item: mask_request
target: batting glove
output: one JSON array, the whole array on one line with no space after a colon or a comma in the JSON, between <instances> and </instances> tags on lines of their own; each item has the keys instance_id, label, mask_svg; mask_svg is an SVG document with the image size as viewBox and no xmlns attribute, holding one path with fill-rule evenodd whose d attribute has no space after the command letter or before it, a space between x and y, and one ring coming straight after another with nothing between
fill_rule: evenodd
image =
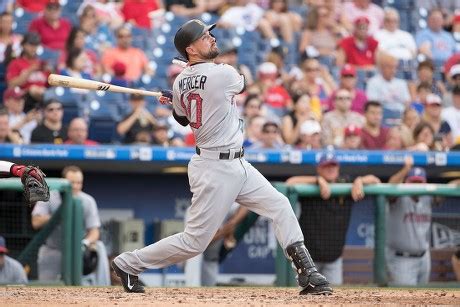
<instances>
[{"instance_id":1,"label":"batting glove","mask_svg":"<svg viewBox=\"0 0 460 307\"><path fill-rule=\"evenodd\" d=\"M161 95L159 98L159 102L164 105L167 104L172 104L173 95L172 91L168 90L161 90L162 97Z\"/></svg>"}]
</instances>

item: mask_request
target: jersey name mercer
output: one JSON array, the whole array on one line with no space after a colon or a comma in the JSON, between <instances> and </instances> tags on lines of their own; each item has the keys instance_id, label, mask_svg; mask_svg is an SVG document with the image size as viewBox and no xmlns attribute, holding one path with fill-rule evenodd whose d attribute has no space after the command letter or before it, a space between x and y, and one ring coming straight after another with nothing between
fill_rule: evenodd
<instances>
[{"instance_id":1,"label":"jersey name mercer","mask_svg":"<svg viewBox=\"0 0 460 307\"><path fill-rule=\"evenodd\" d=\"M186 77L180 80L179 83L179 87L181 94L190 90L196 89L200 89L204 90L204 86L207 79L207 76L203 75L193 75L195 76Z\"/></svg>"}]
</instances>

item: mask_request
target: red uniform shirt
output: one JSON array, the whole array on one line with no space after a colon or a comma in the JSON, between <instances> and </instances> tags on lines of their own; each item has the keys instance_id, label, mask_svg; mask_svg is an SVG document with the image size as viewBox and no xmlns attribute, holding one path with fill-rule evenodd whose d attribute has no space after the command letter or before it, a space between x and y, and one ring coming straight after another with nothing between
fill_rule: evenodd
<instances>
[{"instance_id":1,"label":"red uniform shirt","mask_svg":"<svg viewBox=\"0 0 460 307\"><path fill-rule=\"evenodd\" d=\"M43 63L40 59L36 58L31 60L23 57L12 60L8 66L6 76L6 80L9 81L19 76L21 72L29 67L36 62L40 63L43 68ZM47 86L47 79L50 72L44 71L41 68L36 71L31 73L28 78L25 84L22 85L21 88L27 90L30 86L35 85L45 87Z\"/></svg>"},{"instance_id":2,"label":"red uniform shirt","mask_svg":"<svg viewBox=\"0 0 460 307\"><path fill-rule=\"evenodd\" d=\"M45 7L49 0L18 0L16 1L19 6L30 12L38 13L43 11L45 8Z\"/></svg>"},{"instance_id":3,"label":"red uniform shirt","mask_svg":"<svg viewBox=\"0 0 460 307\"><path fill-rule=\"evenodd\" d=\"M150 29L151 27L151 22L148 14L152 11L159 9L159 7L156 0L125 0L121 10L122 13L126 22L129 22L130 20L134 20L136 25L140 27Z\"/></svg>"},{"instance_id":4,"label":"red uniform shirt","mask_svg":"<svg viewBox=\"0 0 460 307\"><path fill-rule=\"evenodd\" d=\"M70 22L65 19L61 18L59 21L59 25L57 28L53 28L49 23L48 24L42 16L32 21L29 27L29 32L35 32L39 34L43 45L51 49L60 50L64 50L66 42L71 30L72 26Z\"/></svg>"},{"instance_id":5,"label":"red uniform shirt","mask_svg":"<svg viewBox=\"0 0 460 307\"><path fill-rule=\"evenodd\" d=\"M275 85L275 86L270 87L266 92L264 97L265 103L274 108L283 108L287 107L288 103L288 102L291 98L289 94L285 88L283 86L279 85Z\"/></svg>"},{"instance_id":6,"label":"red uniform shirt","mask_svg":"<svg viewBox=\"0 0 460 307\"><path fill-rule=\"evenodd\" d=\"M350 36L345 38L339 42L339 46L343 49L346 55L346 60L345 58L346 63L358 66L367 66L375 64L375 55L378 43L375 39L369 36L366 41L365 48L361 49L358 47L353 36Z\"/></svg>"},{"instance_id":7,"label":"red uniform shirt","mask_svg":"<svg viewBox=\"0 0 460 307\"><path fill-rule=\"evenodd\" d=\"M380 134L376 137L372 135L364 128L361 131L361 144L362 148L372 150L384 149L387 139L389 129L385 127L381 127L380 130Z\"/></svg>"}]
</instances>

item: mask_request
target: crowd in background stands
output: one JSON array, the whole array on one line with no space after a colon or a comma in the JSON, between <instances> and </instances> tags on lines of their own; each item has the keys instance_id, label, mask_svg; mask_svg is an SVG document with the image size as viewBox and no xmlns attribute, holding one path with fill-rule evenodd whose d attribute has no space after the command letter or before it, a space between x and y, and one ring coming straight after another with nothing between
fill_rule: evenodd
<instances>
[{"instance_id":1,"label":"crowd in background stands","mask_svg":"<svg viewBox=\"0 0 460 307\"><path fill-rule=\"evenodd\" d=\"M148 51L133 46L133 28L150 29L161 26L162 17L168 12L185 19L199 17L206 12L218 17L218 30L243 27L245 31L258 31L271 47L254 70L240 63L247 40L237 46L231 41L217 41L222 51L216 62L230 64L246 76L247 90L236 98L246 125L245 148L281 148L317 149L329 146L346 149L358 149L446 151L460 147L460 1L417 1L417 7L423 7L425 16L417 22L422 25L410 33L401 29L400 11L390 6L396 2L412 2L408 1L255 0L213 1L206 0L98 1L17 0L0 2L0 60L4 71L0 77L5 84L3 95L3 107L0 111L0 142L21 144L40 143L97 145L102 140L88 140L88 128L92 121L87 115L65 116L67 111L58 96L48 96L47 76L52 72L73 76L107 81L120 86L133 86L137 81L166 75L168 88L183 68L172 63L163 75L149 60ZM194 140L189 127L184 128L173 121L170 106L152 105L142 96L132 95L116 106L121 115L116 121L114 142L125 144L156 144L162 146L194 146ZM19 9L36 14L24 36L13 31L15 12ZM60 52L57 62L46 61L37 54L40 48ZM72 21L62 16L62 4L71 5L79 4ZM287 63L287 52L295 52L296 63ZM73 95L82 95L84 91L74 90Z\"/></svg>"}]
</instances>

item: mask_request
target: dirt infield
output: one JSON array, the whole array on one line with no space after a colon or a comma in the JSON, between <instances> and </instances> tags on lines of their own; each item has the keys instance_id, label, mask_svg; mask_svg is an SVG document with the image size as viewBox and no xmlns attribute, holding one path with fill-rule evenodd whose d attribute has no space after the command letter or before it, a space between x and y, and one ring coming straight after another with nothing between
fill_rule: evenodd
<instances>
[{"instance_id":1,"label":"dirt infield","mask_svg":"<svg viewBox=\"0 0 460 307\"><path fill-rule=\"evenodd\" d=\"M65 304L80 306L112 306L116 305L125 306L201 306L298 306L303 306L313 304L329 305L346 304L357 304L361 305L376 304L447 305L458 305L460 301L460 290L446 289L416 289L358 288L338 288L333 296L298 296L295 288L244 288L240 287L228 288L147 288L146 294L130 294L123 292L120 287L102 288L68 287L0 287L0 306L61 306Z\"/></svg>"}]
</instances>

